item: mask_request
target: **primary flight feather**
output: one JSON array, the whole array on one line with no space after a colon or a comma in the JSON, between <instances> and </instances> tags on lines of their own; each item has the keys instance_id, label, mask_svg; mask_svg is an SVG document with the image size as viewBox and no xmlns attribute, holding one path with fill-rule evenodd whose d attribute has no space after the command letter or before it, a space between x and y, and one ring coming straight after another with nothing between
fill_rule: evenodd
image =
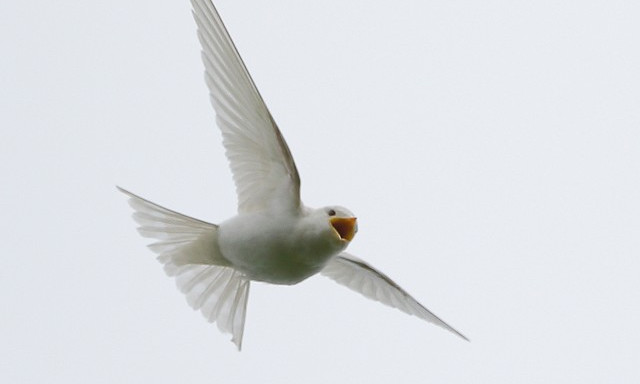
<instances>
[{"instance_id":1,"label":"primary flight feather","mask_svg":"<svg viewBox=\"0 0 640 384\"><path fill-rule=\"evenodd\" d=\"M201 312L211 322L215 322L221 331L232 335L232 341L241 349L250 281L292 285L318 273L322 274L372 299L414 315L450 331L466 340L467 338L434 315L388 277L362 260L343 252L357 232L357 219L348 209L338 206L315 209L304 206L300 199L300 178L289 148L255 85L212 2L208 0L191 0L201 46L206 81L238 195L238 215L217 225L186 216L155 204L119 187L128 196L140 234L158 240L149 247L156 253L167 274L175 278L179 289L185 294L190 305Z\"/></svg>"}]
</instances>

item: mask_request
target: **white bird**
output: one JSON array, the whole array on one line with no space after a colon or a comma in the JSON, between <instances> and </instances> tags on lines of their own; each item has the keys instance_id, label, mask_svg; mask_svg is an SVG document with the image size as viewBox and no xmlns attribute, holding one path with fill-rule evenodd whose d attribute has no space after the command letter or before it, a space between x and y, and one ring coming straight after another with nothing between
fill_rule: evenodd
<instances>
[{"instance_id":1,"label":"white bird","mask_svg":"<svg viewBox=\"0 0 640 384\"><path fill-rule=\"evenodd\" d=\"M133 217L142 236L159 240L149 246L156 253L167 274L176 278L177 285L193 308L202 312L209 322L215 322L222 332L231 333L233 342L241 349L250 281L260 281L273 284L294 285L315 274L320 273L370 298L435 324L467 340L465 336L448 325L418 302L392 280L362 260L343 252L357 233L357 218L347 209L336 205L317 209L304 206L300 198L300 178L289 149L244 64L211 0L191 0L205 67L205 76L235 183L238 197L238 215L217 225L199 220L162 207L118 187L120 191L129 196L129 203L135 211Z\"/></svg>"}]
</instances>

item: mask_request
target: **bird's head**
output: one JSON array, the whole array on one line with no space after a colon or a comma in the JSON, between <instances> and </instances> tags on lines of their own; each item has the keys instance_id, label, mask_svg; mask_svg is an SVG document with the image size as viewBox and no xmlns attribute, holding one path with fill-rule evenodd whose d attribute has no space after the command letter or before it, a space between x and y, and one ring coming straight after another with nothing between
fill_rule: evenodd
<instances>
[{"instance_id":1,"label":"bird's head","mask_svg":"<svg viewBox=\"0 0 640 384\"><path fill-rule=\"evenodd\" d=\"M325 216L329 226L333 233L340 242L347 244L353 239L358 230L357 219L351 211L343 207L337 206L328 206L330 207L325 207L320 210L324 216Z\"/></svg>"}]
</instances>

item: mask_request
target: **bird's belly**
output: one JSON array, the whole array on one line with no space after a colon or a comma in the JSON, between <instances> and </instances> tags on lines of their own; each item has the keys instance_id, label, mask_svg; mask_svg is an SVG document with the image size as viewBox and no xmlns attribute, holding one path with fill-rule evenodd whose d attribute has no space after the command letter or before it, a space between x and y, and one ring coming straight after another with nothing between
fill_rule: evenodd
<instances>
[{"instance_id":1,"label":"bird's belly","mask_svg":"<svg viewBox=\"0 0 640 384\"><path fill-rule=\"evenodd\" d=\"M219 232L219 243L221 252L234 268L246 274L251 280L262 281L274 284L283 284L288 285L295 284L319 272L335 252L318 244L314 244L314 239L296 236L295 228L288 227L286 223L281 223L254 218L250 220L233 219L220 225Z\"/></svg>"},{"instance_id":2,"label":"bird's belly","mask_svg":"<svg viewBox=\"0 0 640 384\"><path fill-rule=\"evenodd\" d=\"M324 265L311 264L295 262L295 255L283 253L273 253L271 254L256 254L250 257L245 257L243 255L236 259L238 262L235 266L253 280L266 282L274 284L290 285L298 283L320 271Z\"/></svg>"}]
</instances>

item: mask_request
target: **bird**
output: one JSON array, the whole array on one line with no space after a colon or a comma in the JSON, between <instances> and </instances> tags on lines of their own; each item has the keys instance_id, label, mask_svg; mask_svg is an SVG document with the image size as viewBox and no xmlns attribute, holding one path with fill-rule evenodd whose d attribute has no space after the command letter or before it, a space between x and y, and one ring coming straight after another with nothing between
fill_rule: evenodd
<instances>
[{"instance_id":1,"label":"bird","mask_svg":"<svg viewBox=\"0 0 640 384\"><path fill-rule=\"evenodd\" d=\"M300 195L300 177L290 150L236 48L220 16L211 0L191 0L192 14L196 23L207 87L235 184L238 200L237 215L217 224L206 222L163 207L118 186L118 190L128 196L128 202L134 211L133 216L141 236L157 240L148 246L156 255L168 276L172 277L192 308L201 312L209 322L215 322L220 331L231 335L231 341L241 350L251 281L282 285L294 285L316 274L321 274L367 297L437 325L468 341L466 337L423 306L390 278L363 260L344 251L358 232L357 217L349 210L341 206L329 206L316 209L303 205Z\"/></svg>"}]
</instances>

